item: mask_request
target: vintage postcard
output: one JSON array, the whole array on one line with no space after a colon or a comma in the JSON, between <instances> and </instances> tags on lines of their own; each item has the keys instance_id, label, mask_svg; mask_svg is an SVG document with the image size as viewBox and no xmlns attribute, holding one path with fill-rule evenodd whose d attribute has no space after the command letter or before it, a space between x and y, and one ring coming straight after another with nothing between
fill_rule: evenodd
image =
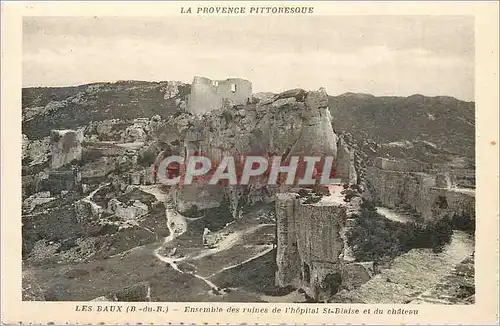
<instances>
[{"instance_id":1,"label":"vintage postcard","mask_svg":"<svg viewBox=\"0 0 500 326\"><path fill-rule=\"evenodd\" d=\"M2 2L2 138L1 187L2 322L22 324L284 324L498 324L498 110L498 2L217 2Z\"/></svg>"}]
</instances>

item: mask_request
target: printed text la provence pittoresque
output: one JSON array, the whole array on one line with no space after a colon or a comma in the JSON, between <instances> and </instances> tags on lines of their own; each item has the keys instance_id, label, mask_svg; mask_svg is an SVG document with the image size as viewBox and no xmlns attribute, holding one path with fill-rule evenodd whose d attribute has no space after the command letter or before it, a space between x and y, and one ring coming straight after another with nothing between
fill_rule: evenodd
<instances>
[{"instance_id":1,"label":"printed text la provence pittoresque","mask_svg":"<svg viewBox=\"0 0 500 326\"><path fill-rule=\"evenodd\" d=\"M180 7L180 14L249 14L314 14L314 7L300 6L252 6L248 7L244 6L199 6L195 7Z\"/></svg>"}]
</instances>

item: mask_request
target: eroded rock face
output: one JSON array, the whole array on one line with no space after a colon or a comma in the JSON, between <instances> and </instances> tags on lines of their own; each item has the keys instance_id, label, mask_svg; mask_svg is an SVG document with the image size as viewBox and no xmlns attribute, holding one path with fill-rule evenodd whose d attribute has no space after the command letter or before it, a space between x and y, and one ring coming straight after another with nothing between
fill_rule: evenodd
<instances>
[{"instance_id":1,"label":"eroded rock face","mask_svg":"<svg viewBox=\"0 0 500 326\"><path fill-rule=\"evenodd\" d=\"M339 138L337 145L337 158L335 168L336 173L336 177L341 179L350 184L357 184L358 178L357 172L355 166L355 154L353 149L349 148L343 138Z\"/></svg>"},{"instance_id":2,"label":"eroded rock face","mask_svg":"<svg viewBox=\"0 0 500 326\"><path fill-rule=\"evenodd\" d=\"M295 89L277 95L269 94L264 94L258 99L256 104L250 104L210 111L200 115L181 114L160 126L156 135L159 140L171 145L176 155L187 156L196 153L200 153L219 163L224 155L328 155L337 158L337 146L338 138L331 125L332 119L329 112L327 92L323 89L311 93L300 89ZM347 166L347 172L343 174L346 178L346 182L355 182L356 174L352 164L353 158L353 152L344 144L344 152L340 159L346 161L341 166ZM195 195L196 187L179 191L179 202L184 207L189 206L190 198L205 198L200 188L200 196ZM196 202L191 203L200 206L207 206L207 202Z\"/></svg>"},{"instance_id":3,"label":"eroded rock face","mask_svg":"<svg viewBox=\"0 0 500 326\"><path fill-rule=\"evenodd\" d=\"M304 289L308 295L314 298L327 297L336 289L331 288L330 279L340 278L342 270L342 263L340 256L343 250L343 242L340 233L345 224L346 214L346 206L335 204L328 205L322 204L304 204L292 193L285 193L276 195L277 245L277 261L276 284L283 287L289 285Z\"/></svg>"},{"instance_id":4,"label":"eroded rock face","mask_svg":"<svg viewBox=\"0 0 500 326\"><path fill-rule=\"evenodd\" d=\"M337 157L337 136L334 132L331 124L332 120L328 107L328 96L324 89L314 92L308 92L305 98L305 109L300 111L303 121L300 137L289 152L293 155L324 155L333 156L335 160Z\"/></svg>"},{"instance_id":5,"label":"eroded rock face","mask_svg":"<svg viewBox=\"0 0 500 326\"><path fill-rule=\"evenodd\" d=\"M51 130L51 140L52 144L51 155L52 155L51 162L51 168L56 169L69 163L75 160L80 160L82 155L82 148L81 143L83 139L83 135L81 132L73 130Z\"/></svg>"}]
</instances>

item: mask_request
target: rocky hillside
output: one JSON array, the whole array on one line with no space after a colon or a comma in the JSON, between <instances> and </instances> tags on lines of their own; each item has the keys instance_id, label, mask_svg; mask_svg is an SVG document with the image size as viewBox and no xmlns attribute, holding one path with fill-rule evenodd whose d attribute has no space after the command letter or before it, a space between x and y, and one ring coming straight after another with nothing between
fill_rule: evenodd
<instances>
[{"instance_id":1,"label":"rocky hillside","mask_svg":"<svg viewBox=\"0 0 500 326\"><path fill-rule=\"evenodd\" d=\"M451 97L428 97L421 95L414 95L407 97L376 97L368 94L347 93L337 96L329 96L329 102L335 131L351 133L358 139L364 138L372 140L377 143L402 148L425 143L430 146L434 145L450 152L474 157L474 134L475 106L474 102L464 102ZM48 135L50 128L73 128L94 121L109 119L124 119L145 118L157 115L166 117L176 112L190 90L190 85L177 82L159 82L121 81L114 83L99 83L70 87L46 87L24 88L22 92L23 124L24 133L31 139L37 139Z\"/></svg>"},{"instance_id":2,"label":"rocky hillside","mask_svg":"<svg viewBox=\"0 0 500 326\"><path fill-rule=\"evenodd\" d=\"M49 135L51 129L75 128L88 124L92 121L100 121L110 119L123 119L148 118L158 115L165 118L176 112L182 104L185 97L190 91L190 86L179 82L157 82L121 81L114 83L97 83L71 87L47 87L23 88L22 95L23 132L30 140L42 138Z\"/></svg>"},{"instance_id":3,"label":"rocky hillside","mask_svg":"<svg viewBox=\"0 0 500 326\"><path fill-rule=\"evenodd\" d=\"M333 126L336 131L350 133L358 144L372 144L365 152L376 152L380 156L386 155L398 157L415 159L423 161L439 161L446 154L450 156L464 156L473 160L475 155L475 106L474 102L464 102L451 97L428 97L421 95L414 95L407 97L377 97L366 94L345 93L339 96L329 98L329 102L333 119ZM442 154L441 157L432 157L432 154Z\"/></svg>"},{"instance_id":4,"label":"rocky hillside","mask_svg":"<svg viewBox=\"0 0 500 326\"><path fill-rule=\"evenodd\" d=\"M332 118L332 124L336 134L342 135L347 145L355 149L357 170L363 175L364 168L371 165L374 157L384 157L426 163L436 163L444 166L448 169L471 170L475 169L475 103L461 101L451 97L426 97L422 95L414 95L407 97L376 97L368 94L347 93L337 96L329 96L329 105ZM30 141L37 140L41 141L49 135L51 129L75 128L88 126L105 120L128 121L138 118L151 118L155 116L166 119L185 108L187 97L190 91L190 85L179 82L165 82L121 81L114 83L99 83L70 87L24 88L22 94L23 132ZM260 93L255 96L266 98L272 97L273 93ZM117 129L119 124L113 123Z\"/></svg>"}]
</instances>

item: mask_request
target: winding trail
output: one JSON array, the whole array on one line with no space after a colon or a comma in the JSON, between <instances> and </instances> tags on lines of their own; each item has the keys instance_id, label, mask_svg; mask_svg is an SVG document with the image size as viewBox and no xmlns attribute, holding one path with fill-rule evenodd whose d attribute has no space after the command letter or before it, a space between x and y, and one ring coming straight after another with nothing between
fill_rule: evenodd
<instances>
[{"instance_id":1,"label":"winding trail","mask_svg":"<svg viewBox=\"0 0 500 326\"><path fill-rule=\"evenodd\" d=\"M265 255L270 252L274 249L274 246L270 245L265 247L267 247L267 249L259 253L244 261L240 262L240 263L225 267L209 276L208 278L212 278L213 276L217 275L222 272L238 267L254 260L260 257Z\"/></svg>"},{"instance_id":2,"label":"winding trail","mask_svg":"<svg viewBox=\"0 0 500 326\"><path fill-rule=\"evenodd\" d=\"M182 274L186 273L179 268L177 264L178 261L182 261L184 259L177 259L174 257L169 257L159 254L165 245L171 242L176 238L186 232L188 228L187 222L188 218L178 213L175 209L171 194L162 192L158 187L152 186L145 187L141 187L140 189L155 196L157 200L164 203L166 208L165 212L167 220L167 226L170 234L164 238L163 242L153 251L154 256L159 260L170 265L173 269ZM186 272L205 282L212 290L219 291L219 287L206 278L193 272Z\"/></svg>"},{"instance_id":3,"label":"winding trail","mask_svg":"<svg viewBox=\"0 0 500 326\"><path fill-rule=\"evenodd\" d=\"M181 214L176 210L171 193L164 192L155 185L150 186L139 186L141 190L154 196L160 202L164 203L168 229L170 233L163 241L153 252L154 256L159 260L170 265L173 269L182 274L187 273L203 281L215 292L220 293L221 289L208 279L224 271L232 269L245 264L266 254L273 250L273 246L269 245L263 246L264 250L253 256L243 261L233 265L225 267L215 273L206 277L200 275L193 271L186 272L179 268L178 263L183 262L190 264L188 261L198 260L230 249L237 245L244 236L255 232L263 227L274 224L261 224L255 225L244 230L239 230L232 232L220 241L215 248L205 249L195 255L188 255L181 258L171 254L167 256L160 253L166 245L183 234L188 230L188 222L197 220L204 217L193 218L189 218Z\"/></svg>"}]
</instances>

